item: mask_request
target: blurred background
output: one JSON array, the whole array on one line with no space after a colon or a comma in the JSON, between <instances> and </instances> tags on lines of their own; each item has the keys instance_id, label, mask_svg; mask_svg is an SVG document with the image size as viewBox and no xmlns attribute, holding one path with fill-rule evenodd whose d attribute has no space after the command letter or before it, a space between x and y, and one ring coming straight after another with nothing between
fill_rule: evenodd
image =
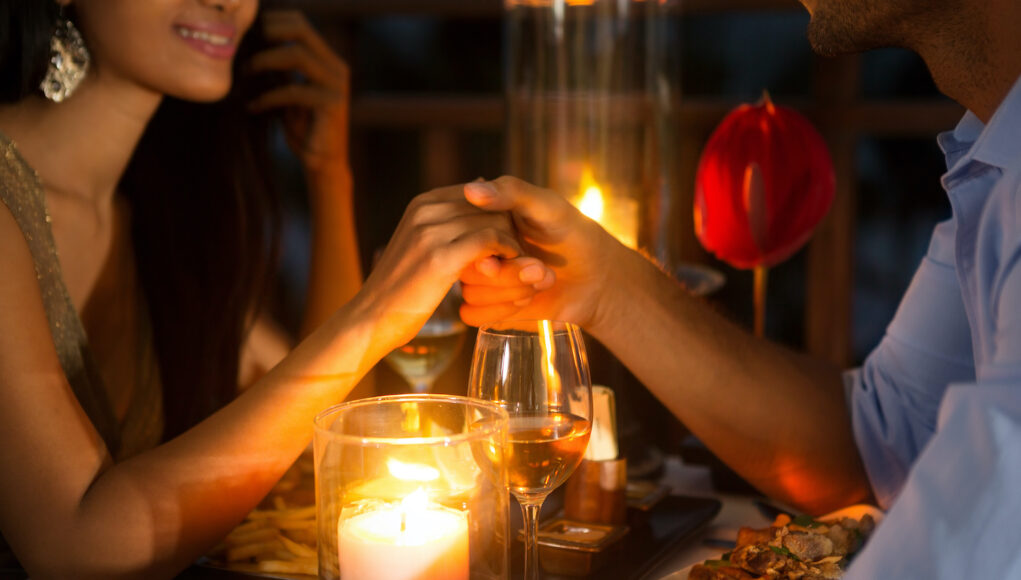
<instances>
[{"instance_id":1,"label":"blurred background","mask_svg":"<svg viewBox=\"0 0 1021 580\"><path fill-rule=\"evenodd\" d=\"M934 138L939 131L952 129L964 110L938 94L922 62L913 53L886 49L859 56L825 60L812 54L804 33L809 17L795 0L687 0L669 34L680 67L681 123L676 163L682 174L681 206L688 212L676 219L684 260L717 268L726 275L726 285L709 299L721 312L747 327L752 323L752 272L733 270L705 253L694 236L690 210L695 168L702 145L721 118L738 103L757 101L766 88L776 103L797 108L813 121L828 141L837 173L837 200L809 246L770 272L766 336L798 349L805 349L845 366L858 365L880 338L927 246L933 225L951 214L938 179L945 168ZM352 161L363 264L368 270L374 250L386 244L410 198L433 187L503 174L505 165L504 43L501 0L289 0L286 4L304 11L352 68ZM281 144L280 177L289 195L284 274L278 297L281 320L295 328L299 317L307 267L306 209L299 172ZM651 428L645 438L669 453L680 445L685 432L638 386L623 404ZM437 381L435 391L464 393L473 337L470 332L459 357ZM616 382L621 372L596 345L592 362L596 382ZM406 391L407 385L382 363L376 371L377 393Z\"/></svg>"}]
</instances>

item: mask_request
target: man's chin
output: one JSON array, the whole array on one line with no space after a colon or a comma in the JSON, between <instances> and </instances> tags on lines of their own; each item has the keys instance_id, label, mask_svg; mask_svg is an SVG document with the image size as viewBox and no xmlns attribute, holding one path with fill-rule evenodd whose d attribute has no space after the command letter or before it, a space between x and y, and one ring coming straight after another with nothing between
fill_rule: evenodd
<instances>
[{"instance_id":1,"label":"man's chin","mask_svg":"<svg viewBox=\"0 0 1021 580\"><path fill-rule=\"evenodd\" d=\"M855 38L845 30L836 30L819 22L813 17L808 26L807 35L810 45L815 53L825 57L832 57L860 53L875 47L875 46Z\"/></svg>"},{"instance_id":2,"label":"man's chin","mask_svg":"<svg viewBox=\"0 0 1021 580\"><path fill-rule=\"evenodd\" d=\"M810 27L808 34L808 40L813 52L821 56L828 57L835 57L845 53L839 50L826 38L822 38L818 35L812 33L812 29Z\"/></svg>"}]
</instances>

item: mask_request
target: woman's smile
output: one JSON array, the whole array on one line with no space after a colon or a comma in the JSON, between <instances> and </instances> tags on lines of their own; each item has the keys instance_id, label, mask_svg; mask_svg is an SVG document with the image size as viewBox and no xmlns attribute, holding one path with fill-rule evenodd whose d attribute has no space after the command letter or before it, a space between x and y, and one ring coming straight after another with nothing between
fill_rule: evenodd
<instances>
[{"instance_id":1,"label":"woman's smile","mask_svg":"<svg viewBox=\"0 0 1021 580\"><path fill-rule=\"evenodd\" d=\"M187 24L175 24L174 29L178 37L203 54L216 59L229 59L233 57L236 51L237 45L236 41L237 31L235 27L229 24L211 23L189 23Z\"/></svg>"}]
</instances>

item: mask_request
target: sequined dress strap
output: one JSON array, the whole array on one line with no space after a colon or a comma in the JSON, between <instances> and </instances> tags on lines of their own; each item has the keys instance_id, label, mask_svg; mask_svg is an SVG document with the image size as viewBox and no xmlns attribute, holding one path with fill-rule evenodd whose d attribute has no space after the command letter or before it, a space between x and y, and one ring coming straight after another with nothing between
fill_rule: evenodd
<instances>
[{"instance_id":1,"label":"sequined dress strap","mask_svg":"<svg viewBox=\"0 0 1021 580\"><path fill-rule=\"evenodd\" d=\"M56 351L61 365L78 401L104 440L111 454L117 457L120 441L119 426L87 342L85 331L64 284L41 184L37 174L21 157L14 145L6 136L0 134L0 199L13 215L29 247L34 263L41 293Z\"/></svg>"}]
</instances>

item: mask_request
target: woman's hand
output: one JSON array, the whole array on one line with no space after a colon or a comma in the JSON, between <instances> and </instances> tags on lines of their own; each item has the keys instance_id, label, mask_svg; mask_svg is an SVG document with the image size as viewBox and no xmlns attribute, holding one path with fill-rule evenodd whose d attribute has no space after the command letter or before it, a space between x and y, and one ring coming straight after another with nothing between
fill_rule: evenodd
<instances>
[{"instance_id":1,"label":"woman's hand","mask_svg":"<svg viewBox=\"0 0 1021 580\"><path fill-rule=\"evenodd\" d=\"M350 76L348 66L330 47L301 12L293 11L265 11L261 20L263 36L276 45L255 55L250 62L252 71L285 73L293 82L267 91L250 103L252 111L282 110L285 134L290 147L304 165L311 214L311 241L308 289L300 332L301 337L309 335L358 292L363 279L358 253L354 206L353 181L349 161L349 128Z\"/></svg>"},{"instance_id":2,"label":"woman's hand","mask_svg":"<svg viewBox=\"0 0 1021 580\"><path fill-rule=\"evenodd\" d=\"M251 60L251 70L258 72L272 71L297 73L301 79L286 85L272 89L256 98L249 107L257 112L283 108L285 129L289 145L308 170L315 171L333 163L348 166L348 136L350 89L350 75L348 66L330 47L301 12L288 10L265 11L262 18L263 32L267 40L280 44L257 54Z\"/></svg>"},{"instance_id":3,"label":"woman's hand","mask_svg":"<svg viewBox=\"0 0 1021 580\"><path fill-rule=\"evenodd\" d=\"M372 311L386 334L375 338L394 348L410 340L427 320L463 270L476 268L474 264L515 259L522 253L508 213L487 211L473 206L465 200L462 185L432 190L412 200L395 232L355 301ZM529 299L535 290L530 289L525 294Z\"/></svg>"}]
</instances>

